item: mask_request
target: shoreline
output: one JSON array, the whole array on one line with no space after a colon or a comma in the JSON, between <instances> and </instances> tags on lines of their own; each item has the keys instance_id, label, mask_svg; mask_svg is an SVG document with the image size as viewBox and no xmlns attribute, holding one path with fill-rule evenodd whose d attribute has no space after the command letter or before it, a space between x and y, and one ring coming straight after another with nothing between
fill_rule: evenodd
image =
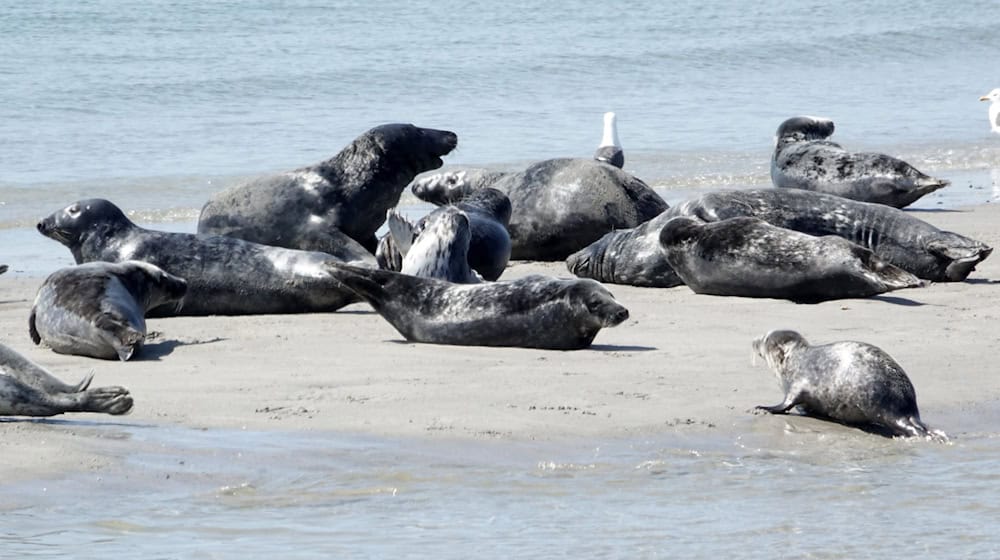
<instances>
[{"instance_id":1,"label":"shoreline","mask_svg":"<svg viewBox=\"0 0 1000 560\"><path fill-rule=\"evenodd\" d=\"M631 312L631 318L618 327L600 331L591 349L565 352L512 348L463 347L408 343L365 303L325 314L149 319L148 329L153 335L138 360L125 363L62 355L32 344L27 334L27 316L41 278L0 275L0 340L70 383L95 370L93 386L122 385L131 390L136 404L131 416L66 415L49 422L2 421L4 453L19 460L0 469L7 481L69 470L101 470L115 460L101 454L91 429L75 430L76 426L144 425L264 431L330 432L388 438L533 441L616 440L704 430L735 435L752 423L778 430L787 423L804 424L849 437L868 437L852 429L804 418L747 420L754 405L776 403L782 395L773 375L760 360L751 365L750 341L776 327L797 329L813 344L854 338L880 346L901 363L915 385L924 422L953 436L993 430L1000 381L983 366L983 346L995 344L994 325L999 312L1000 257L991 256L965 282L934 284L875 297L802 305L785 301L696 295L685 286L667 289L606 285ZM1000 206L988 204L955 211L913 211L921 219L997 247L1000 243ZM537 273L569 277L563 263L516 262L508 268L504 280Z\"/></svg>"}]
</instances>

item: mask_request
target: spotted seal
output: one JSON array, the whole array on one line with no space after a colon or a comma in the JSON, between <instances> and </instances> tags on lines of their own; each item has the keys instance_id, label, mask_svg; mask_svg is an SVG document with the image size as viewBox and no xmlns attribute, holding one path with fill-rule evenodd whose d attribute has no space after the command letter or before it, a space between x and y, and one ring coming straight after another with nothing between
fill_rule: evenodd
<instances>
[{"instance_id":1,"label":"spotted seal","mask_svg":"<svg viewBox=\"0 0 1000 560\"><path fill-rule=\"evenodd\" d=\"M880 203L897 208L908 206L923 196L949 185L951 181L930 177L906 162L881 153L853 153L826 139L834 133L834 124L830 119L801 116L788 119L779 126L770 168L771 178L776 187L805 189L839 196L864 202Z\"/></svg>"},{"instance_id":2,"label":"spotted seal","mask_svg":"<svg viewBox=\"0 0 1000 560\"><path fill-rule=\"evenodd\" d=\"M914 387L904 370L888 353L873 345L861 342L845 341L812 347L797 331L775 330L753 341L753 351L765 360L776 376L785 394L783 402L772 406L758 406L757 409L776 414L784 414L796 407L805 414L833 420L845 424L862 426L892 436L920 436L946 442L947 436L942 432L929 429L920 419Z\"/></svg>"},{"instance_id":3,"label":"spotted seal","mask_svg":"<svg viewBox=\"0 0 1000 560\"><path fill-rule=\"evenodd\" d=\"M429 278L435 278L456 283L476 283L482 280L470 267L469 259L470 241L472 236L469 217L455 206L448 206L430 216L418 234L415 230L415 226L393 210L389 211L387 220L389 225L391 239L401 254L399 271L404 274Z\"/></svg>"},{"instance_id":4,"label":"spotted seal","mask_svg":"<svg viewBox=\"0 0 1000 560\"><path fill-rule=\"evenodd\" d=\"M5 345L0 344L0 415L34 416L45 417L70 412L93 412L119 415L127 413L132 409L133 399L126 388L114 386L89 389L94 374L87 375L78 385L67 385L46 370Z\"/></svg>"},{"instance_id":5,"label":"spotted seal","mask_svg":"<svg viewBox=\"0 0 1000 560\"><path fill-rule=\"evenodd\" d=\"M802 303L813 303L835 299L867 297L898 289L922 286L923 282L910 273L884 262L870 251L840 237L830 236L817 237L774 226L756 218L739 217L708 223L685 217L678 217L666 222L660 233L661 246L670 265L688 287L698 294L786 299Z\"/></svg>"},{"instance_id":6,"label":"spotted seal","mask_svg":"<svg viewBox=\"0 0 1000 560\"><path fill-rule=\"evenodd\" d=\"M507 282L472 284L454 284L440 280L415 277L384 270L373 270L333 263L326 265L333 276L356 292L409 341L454 345L503 346L567 350L588 348L601 328L615 326L628 319L628 311L600 284L591 280L559 279L535 275Z\"/></svg>"},{"instance_id":7,"label":"spotted seal","mask_svg":"<svg viewBox=\"0 0 1000 560\"><path fill-rule=\"evenodd\" d=\"M150 309L147 316L194 315L228 315L333 311L356 300L354 294L332 279L322 264L337 260L339 256L267 246L224 236L162 232L142 228L131 222L117 206L105 199L89 199L76 202L40 221L37 227L42 234L58 241L70 249L77 264L95 261L116 262L138 260L150 263L187 280L188 288L183 307L178 311L172 304ZM340 259L375 268L374 256L362 250L360 254L341 254Z\"/></svg>"},{"instance_id":8,"label":"spotted seal","mask_svg":"<svg viewBox=\"0 0 1000 560\"><path fill-rule=\"evenodd\" d=\"M258 178L216 194L203 206L198 223L198 233L224 235L267 245L335 254L345 246L356 252L359 244L373 254L376 248L375 232L383 223L386 211L397 204L401 193L417 174L440 167L444 156L457 146L457 136L453 132L419 127L409 124L387 124L368 130L331 159L290 172Z\"/></svg>"},{"instance_id":9,"label":"spotted seal","mask_svg":"<svg viewBox=\"0 0 1000 560\"><path fill-rule=\"evenodd\" d=\"M168 305L180 306L187 289L186 281L146 262L136 261L125 261L120 263L93 262L60 269L45 279L36 296L29 318L29 331L34 344L44 343L57 353L79 355L107 359L129 360L141 349L146 335L145 313L150 309Z\"/></svg>"}]
</instances>

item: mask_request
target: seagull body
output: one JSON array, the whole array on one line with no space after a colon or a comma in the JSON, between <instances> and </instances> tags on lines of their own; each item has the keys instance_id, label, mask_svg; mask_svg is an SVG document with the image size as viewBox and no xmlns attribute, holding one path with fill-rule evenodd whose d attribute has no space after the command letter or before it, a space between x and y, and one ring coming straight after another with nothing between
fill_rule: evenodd
<instances>
[{"instance_id":1,"label":"seagull body","mask_svg":"<svg viewBox=\"0 0 1000 560\"><path fill-rule=\"evenodd\" d=\"M980 101L991 101L988 113L992 132L1000 134L1000 88L993 89L988 95L980 97Z\"/></svg>"}]
</instances>

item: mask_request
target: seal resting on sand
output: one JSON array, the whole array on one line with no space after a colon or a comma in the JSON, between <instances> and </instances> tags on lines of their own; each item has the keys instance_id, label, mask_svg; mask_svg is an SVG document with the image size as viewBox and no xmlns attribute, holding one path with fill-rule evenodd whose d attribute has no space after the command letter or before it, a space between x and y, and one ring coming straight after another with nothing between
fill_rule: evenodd
<instances>
[{"instance_id":1,"label":"seal resting on sand","mask_svg":"<svg viewBox=\"0 0 1000 560\"><path fill-rule=\"evenodd\" d=\"M129 412L133 405L133 400L127 389L115 386L89 389L93 374L88 375L76 386L67 385L45 370L5 345L0 344L0 416L32 416L45 417L70 412L94 412L120 415Z\"/></svg>"},{"instance_id":2,"label":"seal resting on sand","mask_svg":"<svg viewBox=\"0 0 1000 560\"><path fill-rule=\"evenodd\" d=\"M198 225L198 233L224 235L266 245L336 254L345 247L356 252L359 244L372 254L376 248L375 232L383 223L386 211L397 204L403 190L417 174L442 166L441 157L452 151L458 143L454 132L417 127L411 124L386 124L372 129L361 135L334 157L320 163L282 174L258 178L216 194L203 206Z\"/></svg>"},{"instance_id":3,"label":"seal resting on sand","mask_svg":"<svg viewBox=\"0 0 1000 560\"><path fill-rule=\"evenodd\" d=\"M409 341L454 345L505 346L567 350L589 347L600 328L616 326L628 318L628 311L600 284L591 280L558 279L541 276L530 276L513 281L477 284L455 284L435 279L421 278L383 270L372 270L334 263L326 265L333 276L356 292Z\"/></svg>"},{"instance_id":4,"label":"seal resting on sand","mask_svg":"<svg viewBox=\"0 0 1000 560\"><path fill-rule=\"evenodd\" d=\"M949 185L950 181L930 177L906 162L881 153L853 153L826 139L834 133L834 124L830 119L802 116L788 119L779 126L770 169L773 184L777 187L805 189L839 196L859 201L883 204L897 208L905 207L927 194Z\"/></svg>"},{"instance_id":5,"label":"seal resting on sand","mask_svg":"<svg viewBox=\"0 0 1000 560\"><path fill-rule=\"evenodd\" d=\"M775 406L758 406L757 409L776 414L784 414L797 407L804 414L868 428L890 436L919 436L947 442L947 436L942 432L929 429L920 419L914 387L902 367L883 350L867 343L846 341L811 347L799 333L788 330L775 330L753 341L753 351L764 359L778 379L785 394L783 401Z\"/></svg>"},{"instance_id":6,"label":"seal resting on sand","mask_svg":"<svg viewBox=\"0 0 1000 560\"><path fill-rule=\"evenodd\" d=\"M181 310L170 304L151 309L146 316L201 315L227 315L316 312L333 311L357 300L356 296L333 279L321 265L340 260L376 267L374 257L363 249L357 254L343 253L338 256L317 252L300 251L263 245L225 236L164 232L144 229L131 222L117 206L105 199L88 199L76 202L40 221L37 227L42 234L58 241L70 249L77 264L95 261L118 262L133 260L148 262L188 281L188 290Z\"/></svg>"},{"instance_id":7,"label":"seal resting on sand","mask_svg":"<svg viewBox=\"0 0 1000 560\"><path fill-rule=\"evenodd\" d=\"M145 314L150 309L163 305L180 306L187 289L187 282L149 263L138 261L125 261L120 263L94 262L60 269L45 279L36 296L29 319L29 331L34 344L44 343L57 353L69 354L127 361L141 348L146 336Z\"/></svg>"}]
</instances>

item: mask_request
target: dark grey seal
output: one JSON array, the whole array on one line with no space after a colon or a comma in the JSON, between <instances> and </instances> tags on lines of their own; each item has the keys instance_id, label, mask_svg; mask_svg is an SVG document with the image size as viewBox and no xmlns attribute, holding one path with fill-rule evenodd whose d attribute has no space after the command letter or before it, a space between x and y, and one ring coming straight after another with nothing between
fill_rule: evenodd
<instances>
[{"instance_id":1,"label":"dark grey seal","mask_svg":"<svg viewBox=\"0 0 1000 560\"><path fill-rule=\"evenodd\" d=\"M419 236L429 222L435 220L439 214L453 207L463 212L468 220L471 235L467 255L468 265L486 280L493 281L500 277L507 265L511 254L511 242L507 227L511 217L511 205L507 196L498 190L487 187L474 191L454 204L442 206L420 220L411 229L411 239ZM380 241L375 255L380 267L387 270L401 271L402 257L398 246L392 235L386 234Z\"/></svg>"},{"instance_id":2,"label":"dark grey seal","mask_svg":"<svg viewBox=\"0 0 1000 560\"><path fill-rule=\"evenodd\" d=\"M332 279L323 265L339 258L325 253L301 251L268 246L223 236L163 232L144 229L133 223L111 202L101 199L89 199L76 202L40 221L37 228L42 234L58 241L69 248L78 264L95 261L118 262L140 259L187 280L188 288L183 307L178 311L172 304L151 309L147 316L198 315L229 315L333 311L356 300L354 294ZM347 255L347 261L375 267L374 257L363 250L361 255Z\"/></svg>"},{"instance_id":3,"label":"dark grey seal","mask_svg":"<svg viewBox=\"0 0 1000 560\"><path fill-rule=\"evenodd\" d=\"M454 345L505 346L566 350L588 348L601 328L616 326L628 318L628 311L598 282L531 276L508 282L460 285L434 279L420 278L389 271L367 269L334 263L328 266L333 276L355 291L409 341Z\"/></svg>"},{"instance_id":4,"label":"dark grey seal","mask_svg":"<svg viewBox=\"0 0 1000 560\"><path fill-rule=\"evenodd\" d=\"M483 280L471 269L469 262L470 241L472 236L469 217L455 206L448 206L429 216L418 234L415 230L415 226L393 210L389 210L388 219L390 237L402 256L399 271L404 274L428 278L434 278L456 283L477 283Z\"/></svg>"},{"instance_id":5,"label":"dark grey seal","mask_svg":"<svg viewBox=\"0 0 1000 560\"><path fill-rule=\"evenodd\" d=\"M8 269L8 265L4 264L5 265L0 265L0 274L1 274L5 273Z\"/></svg>"},{"instance_id":6,"label":"dark grey seal","mask_svg":"<svg viewBox=\"0 0 1000 560\"><path fill-rule=\"evenodd\" d=\"M563 158L541 161L520 172L510 173L482 172L467 170L437 174L416 180L411 189L417 197L436 204L453 202L477 189L489 186L509 196L513 211L508 229L512 242L511 258L517 260L557 261L586 246L610 231L634 227L658 215L667 208L667 204L641 180L620 169L596 160Z\"/></svg>"},{"instance_id":7,"label":"dark grey seal","mask_svg":"<svg viewBox=\"0 0 1000 560\"><path fill-rule=\"evenodd\" d=\"M753 341L753 350L765 361L775 374L785 394L783 401L775 406L760 406L756 408L775 414L784 414L797 407L804 414L862 427L890 436L919 436L947 442L947 436L942 432L929 429L920 419L914 387L902 367L880 348L861 342L844 341L812 347L798 332L777 329Z\"/></svg>"},{"instance_id":8,"label":"dark grey seal","mask_svg":"<svg viewBox=\"0 0 1000 560\"><path fill-rule=\"evenodd\" d=\"M360 136L331 159L287 173L259 178L214 195L202 209L198 226L198 233L224 235L262 244L336 254L345 246L356 252L358 243L373 254L376 247L375 231L383 224L386 211L397 204L401 193L417 174L441 167L441 157L452 151L458 143L454 132L416 127L410 124L388 124L373 128Z\"/></svg>"},{"instance_id":9,"label":"dark grey seal","mask_svg":"<svg viewBox=\"0 0 1000 560\"><path fill-rule=\"evenodd\" d=\"M115 386L89 389L93 374L88 375L78 385L67 385L45 370L5 345L0 344L0 415L34 416L45 417L70 412L95 412L116 415L124 414L132 410L133 400L127 389Z\"/></svg>"},{"instance_id":10,"label":"dark grey seal","mask_svg":"<svg viewBox=\"0 0 1000 560\"><path fill-rule=\"evenodd\" d=\"M611 233L567 259L567 265L574 274L604 282L663 287L677 286L681 283L664 256L651 250L658 241L659 231L667 221L676 216L690 216L708 223L741 216L756 217L776 226L817 236L836 235L871 250L882 259L923 279L937 282L962 281L974 270L976 265L991 254L992 248L980 242L958 234L941 230L906 212L883 205L859 202L831 195L795 189L770 188L711 192L679 204L638 228Z\"/></svg>"},{"instance_id":11,"label":"dark grey seal","mask_svg":"<svg viewBox=\"0 0 1000 560\"><path fill-rule=\"evenodd\" d=\"M125 261L120 263L94 262L60 269L45 279L36 296L29 319L29 331L34 344L44 343L57 353L79 355L105 359L129 360L141 349L146 335L145 315L148 310L164 305L180 306L187 289L186 281L146 262L136 261Z\"/></svg>"},{"instance_id":12,"label":"dark grey seal","mask_svg":"<svg viewBox=\"0 0 1000 560\"><path fill-rule=\"evenodd\" d=\"M884 262L870 251L840 237L830 236L817 237L774 226L756 218L740 217L705 224L689 217L677 217L667 222L661 230L660 241L668 262L688 287L699 294L785 299L801 303L813 303L837 299L867 297L898 289L923 286L923 282L910 273Z\"/></svg>"},{"instance_id":13,"label":"dark grey seal","mask_svg":"<svg viewBox=\"0 0 1000 560\"><path fill-rule=\"evenodd\" d=\"M777 130L776 145L771 162L771 178L776 187L795 188L821 192L860 201L883 204L897 208L905 207L927 194L949 185L950 181L930 177L906 162L881 153L853 153L826 139L834 133L834 123L829 119L801 116L785 120Z\"/></svg>"},{"instance_id":14,"label":"dark grey seal","mask_svg":"<svg viewBox=\"0 0 1000 560\"><path fill-rule=\"evenodd\" d=\"M614 112L608 112L604 114L604 124L602 140L594 156L594 159L611 165L620 169L624 167L624 153L618 136L616 116Z\"/></svg>"}]
</instances>

